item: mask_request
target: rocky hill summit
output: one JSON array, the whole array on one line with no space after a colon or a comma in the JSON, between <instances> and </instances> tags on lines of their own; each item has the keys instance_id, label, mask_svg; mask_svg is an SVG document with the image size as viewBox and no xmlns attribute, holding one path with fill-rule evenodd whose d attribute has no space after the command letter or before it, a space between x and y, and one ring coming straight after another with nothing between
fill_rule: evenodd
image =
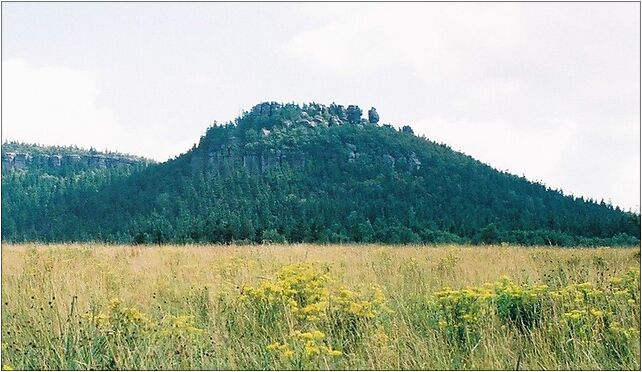
<instances>
[{"instance_id":1,"label":"rocky hill summit","mask_svg":"<svg viewBox=\"0 0 642 372\"><path fill-rule=\"evenodd\" d=\"M215 170L219 175L224 175L238 169L243 169L255 173L262 173L276 167L287 166L298 169L304 168L307 162L317 161L354 163L365 154L361 145L344 141L332 151L322 151L322 156L314 151L317 137L327 129L343 126L366 127L377 127L380 119L376 109L372 107L368 112L368 119L362 117L363 111L356 105L347 106L332 104L328 106L316 103L300 105L265 102L255 106L235 122L221 126L215 123L201 140L199 146L192 151L190 164L193 169L208 167ZM422 164L415 151L393 153L385 152L377 155L382 164L389 168L401 171L419 170ZM402 132L412 133L411 127L403 127ZM231 132L227 129L234 125L237 129ZM391 125L383 125L388 128L394 130Z\"/></svg>"}]
</instances>

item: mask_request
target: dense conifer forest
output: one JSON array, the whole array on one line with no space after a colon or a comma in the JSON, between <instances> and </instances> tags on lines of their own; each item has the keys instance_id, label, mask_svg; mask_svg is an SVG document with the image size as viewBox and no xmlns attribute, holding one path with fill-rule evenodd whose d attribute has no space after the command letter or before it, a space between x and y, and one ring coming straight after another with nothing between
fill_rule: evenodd
<instances>
[{"instance_id":1,"label":"dense conifer forest","mask_svg":"<svg viewBox=\"0 0 642 372\"><path fill-rule=\"evenodd\" d=\"M365 114L358 106L308 104L302 105L268 102L256 106L231 123L211 125L195 147L177 157L159 164L131 156L71 148L5 143L2 147L2 240L7 241L36 241L49 242L94 241L129 243L336 242L379 243L511 243L529 245L627 245L640 244L640 215L615 208L601 201L585 200L496 169L448 147L415 135L409 125L398 129L381 121L374 107Z\"/></svg>"}]
</instances>

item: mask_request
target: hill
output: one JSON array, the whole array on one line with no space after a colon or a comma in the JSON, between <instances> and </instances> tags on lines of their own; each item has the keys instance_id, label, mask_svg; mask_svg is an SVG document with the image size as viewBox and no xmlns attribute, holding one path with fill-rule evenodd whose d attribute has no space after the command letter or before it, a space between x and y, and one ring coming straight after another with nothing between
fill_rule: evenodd
<instances>
[{"instance_id":1,"label":"hill","mask_svg":"<svg viewBox=\"0 0 642 372\"><path fill-rule=\"evenodd\" d=\"M344 242L437 243L454 242L571 245L617 245L640 244L640 216L605 204L574 197L493 168L446 146L415 135L408 126L398 130L389 125L380 125L377 111L371 108L366 119L358 106L308 104L303 106L266 102L256 106L231 123L211 126L195 147L174 159L161 164L107 168L60 178L63 188L40 181L49 174L44 172L30 183L16 182L16 175L3 176L3 240L151 242ZM25 193L28 188L42 196L27 203L15 194Z\"/></svg>"}]
</instances>

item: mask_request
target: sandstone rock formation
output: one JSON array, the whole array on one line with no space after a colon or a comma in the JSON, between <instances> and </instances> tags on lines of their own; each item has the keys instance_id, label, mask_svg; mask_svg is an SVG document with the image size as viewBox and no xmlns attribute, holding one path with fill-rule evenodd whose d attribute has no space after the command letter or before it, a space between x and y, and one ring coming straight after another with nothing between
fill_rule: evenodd
<instances>
[{"instance_id":1,"label":"sandstone rock formation","mask_svg":"<svg viewBox=\"0 0 642 372\"><path fill-rule=\"evenodd\" d=\"M380 118L376 110L376 108L372 107L371 108L368 112L368 122L372 124L376 124L378 123Z\"/></svg>"},{"instance_id":2,"label":"sandstone rock formation","mask_svg":"<svg viewBox=\"0 0 642 372\"><path fill-rule=\"evenodd\" d=\"M2 154L2 171L12 171L21 170L31 166L47 167L59 168L64 166L79 165L100 169L111 168L122 166L128 166L142 162L136 158L125 156L114 156L93 154L75 155L77 154L64 155L52 154L54 155L42 154L38 154L6 152Z\"/></svg>"}]
</instances>

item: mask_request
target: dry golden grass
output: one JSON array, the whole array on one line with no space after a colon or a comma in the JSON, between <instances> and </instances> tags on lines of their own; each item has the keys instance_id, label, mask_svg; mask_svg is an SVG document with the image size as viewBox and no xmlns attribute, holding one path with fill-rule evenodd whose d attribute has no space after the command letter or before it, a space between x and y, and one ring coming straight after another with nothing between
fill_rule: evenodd
<instances>
[{"instance_id":1,"label":"dry golden grass","mask_svg":"<svg viewBox=\"0 0 642 372\"><path fill-rule=\"evenodd\" d=\"M131 246L88 244L54 245L22 244L2 244L2 276L3 366L24 369L173 369L177 368L198 369L331 368L346 369L467 368L514 369L519 362L521 368L544 369L640 368L639 346L627 357L602 350L571 351L552 345L551 333L536 330L525 336L494 319L488 329L492 336L483 336L473 350L467 349L456 350L435 328L417 326L424 321L417 305L443 288L479 287L506 275L519 284L544 284L553 289L560 289L572 284L589 283L596 288L606 290L612 277L620 276L640 264L640 248L563 249L559 248L498 246L486 247L449 246L430 247L342 245L338 246L298 245L242 246ZM274 280L281 267L300 262L311 262L320 267L327 267L335 285L361 291L376 285L383 291L387 304L394 312L371 326L387 344L370 341L353 350L344 350L342 356L298 365L256 354L266 348L272 336L246 327L253 319L251 314L235 312L232 320L228 307L234 306L243 288ZM118 351L133 346L115 343L92 324L83 323L83 314L107 311L110 300L116 298L160 324L170 316L195 316L194 326L205 333L168 340L145 335L130 352ZM630 316L617 315L638 331L631 342L639 342L639 306L639 302L628 309ZM236 321L245 333L237 338L229 323ZM163 355L168 346L179 354ZM256 339L246 338L248 332L255 334ZM586 348L599 347L587 341Z\"/></svg>"}]
</instances>

